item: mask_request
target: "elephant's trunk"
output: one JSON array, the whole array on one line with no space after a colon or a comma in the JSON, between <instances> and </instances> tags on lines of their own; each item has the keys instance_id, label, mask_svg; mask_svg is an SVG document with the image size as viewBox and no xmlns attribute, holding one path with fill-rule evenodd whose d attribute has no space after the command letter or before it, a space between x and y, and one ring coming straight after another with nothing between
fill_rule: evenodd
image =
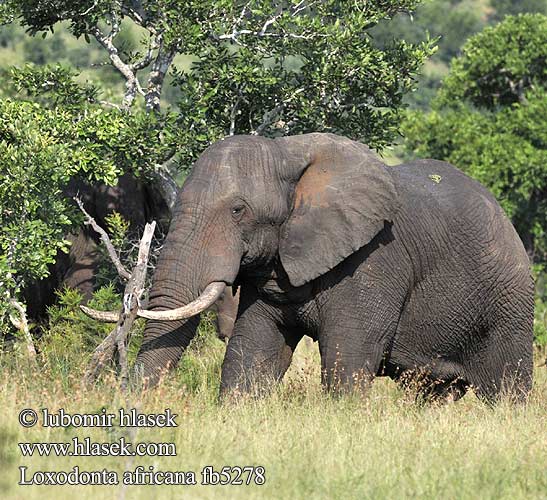
<instances>
[{"instance_id":1,"label":"elephant's trunk","mask_svg":"<svg viewBox=\"0 0 547 500\"><path fill-rule=\"evenodd\" d=\"M183 206L179 206L179 213L175 214L155 272L147 309L152 313L177 309L179 313L195 306L192 316L185 319L172 319L176 317L181 318L189 314L175 314L167 313L163 315L152 314L147 322L141 346L135 365L135 373L137 380L142 379L145 386L150 387L156 385L162 375L177 365L184 351L194 337L199 321L199 311L212 303L222 292L226 284L231 285L239 270L240 252L230 252L229 240L225 234L215 231L211 224L198 225L196 220L203 220L196 210L186 211ZM218 248L224 251L214 251Z\"/></svg>"},{"instance_id":2,"label":"elephant's trunk","mask_svg":"<svg viewBox=\"0 0 547 500\"><path fill-rule=\"evenodd\" d=\"M142 342L135 365L135 374L148 388L156 385L162 375L172 368L176 366L182 354L194 337L199 321L199 315L187 319L172 321L148 320L146 326ZM192 291L181 283L165 279L156 279L151 292L149 308L154 311L176 308L193 301L198 296L197 291Z\"/></svg>"}]
</instances>

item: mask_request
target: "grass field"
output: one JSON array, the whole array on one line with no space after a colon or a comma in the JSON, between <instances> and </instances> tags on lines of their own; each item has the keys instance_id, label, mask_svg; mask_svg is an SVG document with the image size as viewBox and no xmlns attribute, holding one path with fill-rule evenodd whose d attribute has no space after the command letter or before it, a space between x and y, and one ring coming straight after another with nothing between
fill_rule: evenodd
<instances>
[{"instance_id":1,"label":"grass field","mask_svg":"<svg viewBox=\"0 0 547 500\"><path fill-rule=\"evenodd\" d=\"M158 389L141 396L120 394L113 377L106 377L93 389L84 389L78 383L88 354L68 349L72 359L52 348L41 361L46 366L38 371L29 368L18 353L3 354L0 396L0 497L4 499L65 498L161 498L268 498L285 499L346 498L547 499L547 370L537 357L534 391L527 407L511 407L508 403L491 408L479 402L471 393L453 405L418 405L411 394L405 393L389 380L377 379L367 396L330 397L322 392L319 383L319 365L316 344L303 342L283 384L269 398L219 406L216 399L224 345L208 332L202 333L193 344L179 370ZM75 466L84 471L116 470L121 480L124 470L133 470L140 465L162 471L195 471L198 484L203 466L264 466L266 482L262 485L97 486L19 486L20 466L27 466L26 479L37 471L70 470ZM163 413L167 407L177 414L177 428L104 429L20 427L17 416L23 408L46 409L53 413L61 408L70 413L117 412L120 407L128 409L135 406L143 413ZM130 442L175 442L177 457L22 457L17 442L67 442L76 436L100 443L114 441L123 436Z\"/></svg>"}]
</instances>

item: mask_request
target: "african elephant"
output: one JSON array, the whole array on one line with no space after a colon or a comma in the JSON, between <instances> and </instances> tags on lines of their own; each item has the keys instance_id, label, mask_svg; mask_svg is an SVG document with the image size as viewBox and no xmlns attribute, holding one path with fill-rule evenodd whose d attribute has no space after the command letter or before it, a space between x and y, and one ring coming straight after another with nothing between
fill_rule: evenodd
<instances>
[{"instance_id":1,"label":"african elephant","mask_svg":"<svg viewBox=\"0 0 547 500\"><path fill-rule=\"evenodd\" d=\"M151 186L130 174L123 174L115 186L97 185L90 185L78 179L73 179L64 190L64 196L71 198L76 195L81 198L86 209L101 227L106 227L105 220L106 216L114 211L118 212L129 224L130 236L136 237L147 221L154 219L166 228L169 220L169 211L160 194ZM97 272L101 262L101 256L99 250L99 237L90 227L83 226L66 237L71 243L68 255L59 251L55 264L51 268L49 277L32 284L24 291L28 311L30 318L39 319L45 315L47 307L55 302L55 291L64 285L79 290L86 301L90 299L95 288Z\"/></svg>"},{"instance_id":2,"label":"african elephant","mask_svg":"<svg viewBox=\"0 0 547 500\"><path fill-rule=\"evenodd\" d=\"M163 371L175 365L196 331L197 313L214 301L227 286L240 286L241 294L235 329L229 341L222 368L221 395L267 388L267 381L282 379L297 345L305 334L318 341L324 386L341 391L364 387L375 375L405 380L419 374L425 395L458 399L471 386L479 397L492 401L507 390L523 399L532 385L532 354L533 288L527 255L518 236L493 196L483 187L448 163L434 160L420 160L388 168L364 145L336 135L316 133L276 139L237 135L213 144L201 155L179 193L170 229L156 269L147 311L138 313L148 319L135 369L152 386Z\"/></svg>"},{"instance_id":3,"label":"african elephant","mask_svg":"<svg viewBox=\"0 0 547 500\"><path fill-rule=\"evenodd\" d=\"M65 190L64 195L70 197L77 195L81 198L86 209L101 227L106 227L105 217L116 210L129 224L129 237L137 238L147 221L156 220L160 228L166 229L171 214L160 193L151 186L130 174L123 174L115 186L98 185L92 186L79 180L72 180ZM47 307L55 302L55 290L65 286L76 289L83 295L84 302L88 302L96 288L96 277L102 258L99 249L99 238L94 230L86 226L82 226L75 232L66 237L71 243L68 255L60 252L50 271L50 276L29 286L25 292L26 300L29 316L34 319L40 319L45 315ZM215 312L215 325L219 339L226 340L231 336L236 317L239 294L227 291L209 308Z\"/></svg>"}]
</instances>

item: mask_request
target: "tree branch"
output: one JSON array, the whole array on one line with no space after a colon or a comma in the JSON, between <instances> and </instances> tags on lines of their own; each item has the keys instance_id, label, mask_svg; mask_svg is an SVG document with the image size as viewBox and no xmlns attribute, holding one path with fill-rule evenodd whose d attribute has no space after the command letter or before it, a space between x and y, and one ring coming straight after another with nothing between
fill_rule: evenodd
<instances>
[{"instance_id":1,"label":"tree branch","mask_svg":"<svg viewBox=\"0 0 547 500\"><path fill-rule=\"evenodd\" d=\"M262 123L253 131L250 133L253 135L262 135L268 126L272 124L279 114L285 107L288 104L299 94L306 90L303 88L299 88L294 92L287 98L277 105L272 109L264 114Z\"/></svg>"},{"instance_id":2,"label":"tree branch","mask_svg":"<svg viewBox=\"0 0 547 500\"><path fill-rule=\"evenodd\" d=\"M121 111L123 110L122 107L117 104L104 100L97 100L96 102L104 106L113 108L119 110L117 111Z\"/></svg>"},{"instance_id":3,"label":"tree branch","mask_svg":"<svg viewBox=\"0 0 547 500\"><path fill-rule=\"evenodd\" d=\"M119 33L120 27L116 16L112 14L112 27L111 32L107 35L100 30L97 26L93 27L89 32L107 52L112 64L122 75L126 81L126 91L123 100L122 107L126 110L130 108L133 103L137 93L145 95L136 76L136 71L128 64L123 61L119 55L118 50L113 42L114 37Z\"/></svg>"},{"instance_id":4,"label":"tree branch","mask_svg":"<svg viewBox=\"0 0 547 500\"><path fill-rule=\"evenodd\" d=\"M262 135L267 127L272 124L274 120L283 109L285 106L284 102L276 106L272 109L264 114L263 121L252 133L252 135Z\"/></svg>"},{"instance_id":5,"label":"tree branch","mask_svg":"<svg viewBox=\"0 0 547 500\"><path fill-rule=\"evenodd\" d=\"M276 23L281 18L285 12L282 7L271 17L265 21L260 29L240 29L239 27L245 17L249 6L250 1L243 8L239 16L233 23L231 32L220 35L212 35L215 40L229 40L242 46L239 37L243 35L250 35L262 38L266 37L283 39L283 38L306 39L312 39L318 36L327 36L314 33L300 34L283 31L277 33L268 31L270 27ZM299 3L291 7L287 14L293 17L298 15L304 10L310 6L305 0L301 0Z\"/></svg>"},{"instance_id":6,"label":"tree branch","mask_svg":"<svg viewBox=\"0 0 547 500\"><path fill-rule=\"evenodd\" d=\"M235 134L235 122L237 115L239 105L242 99L242 98L241 94L240 94L232 107L230 114L230 126L229 135L232 136Z\"/></svg>"},{"instance_id":7,"label":"tree branch","mask_svg":"<svg viewBox=\"0 0 547 500\"><path fill-rule=\"evenodd\" d=\"M154 51L158 50L162 43L162 39L163 35L161 33L157 35L150 34L150 38L147 51L143 58L139 61L134 62L130 66L134 72L145 68L150 65L153 60Z\"/></svg>"},{"instance_id":8,"label":"tree branch","mask_svg":"<svg viewBox=\"0 0 547 500\"><path fill-rule=\"evenodd\" d=\"M142 4L142 0L133 0L131 5L129 7L122 3L121 6L121 12L125 15L131 19L137 24L145 28L151 33L155 35L156 31L154 27L148 24L148 18Z\"/></svg>"},{"instance_id":9,"label":"tree branch","mask_svg":"<svg viewBox=\"0 0 547 500\"><path fill-rule=\"evenodd\" d=\"M80 15L82 18L86 16L93 10L97 7L98 3L98 0L95 0L91 6L82 13Z\"/></svg>"},{"instance_id":10,"label":"tree branch","mask_svg":"<svg viewBox=\"0 0 547 500\"><path fill-rule=\"evenodd\" d=\"M309 6L306 2L306 0L301 0L299 3L292 7L291 15L294 16L298 15L299 13L309 7Z\"/></svg>"},{"instance_id":11,"label":"tree branch","mask_svg":"<svg viewBox=\"0 0 547 500\"><path fill-rule=\"evenodd\" d=\"M153 110L158 112L160 105L160 98L165 77L169 68L173 61L178 49L178 44L176 43L164 51L163 39L160 37L157 55L152 64L147 84L147 88L145 96L146 109L150 111Z\"/></svg>"},{"instance_id":12,"label":"tree branch","mask_svg":"<svg viewBox=\"0 0 547 500\"><path fill-rule=\"evenodd\" d=\"M80 209L84 214L86 218L85 225L89 225L98 233L106 248L111 259L114 264L119 275L122 279L127 280L132 276L122 265L115 249L107 233L96 222L85 209L81 200L76 195L74 198Z\"/></svg>"},{"instance_id":13,"label":"tree branch","mask_svg":"<svg viewBox=\"0 0 547 500\"><path fill-rule=\"evenodd\" d=\"M168 207L171 214L173 210L176 200L178 192L178 187L175 181L168 171L164 165L157 165L155 171L155 180L161 194Z\"/></svg>"},{"instance_id":14,"label":"tree branch","mask_svg":"<svg viewBox=\"0 0 547 500\"><path fill-rule=\"evenodd\" d=\"M36 356L36 352L32 337L29 330L28 323L24 306L19 302L12 298L8 300L10 305L11 306L18 311L19 316L19 320L10 314L9 318L12 324L22 333L24 342L26 346L29 359L35 361Z\"/></svg>"},{"instance_id":15,"label":"tree branch","mask_svg":"<svg viewBox=\"0 0 547 500\"><path fill-rule=\"evenodd\" d=\"M104 366L118 353L122 391L127 388L129 376L127 353L127 347L131 328L137 316L141 298L144 291L148 260L150 247L156 224L156 222L146 224L139 248L137 262L124 289L123 306L119 314L116 326L96 349L84 376L84 384L90 384L96 380Z\"/></svg>"}]
</instances>

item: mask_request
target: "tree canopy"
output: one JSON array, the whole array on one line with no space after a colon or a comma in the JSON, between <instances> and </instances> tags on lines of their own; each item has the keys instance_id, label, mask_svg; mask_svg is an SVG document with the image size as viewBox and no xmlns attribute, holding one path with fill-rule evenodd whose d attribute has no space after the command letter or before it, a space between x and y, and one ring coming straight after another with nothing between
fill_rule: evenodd
<instances>
[{"instance_id":1,"label":"tree canopy","mask_svg":"<svg viewBox=\"0 0 547 500\"><path fill-rule=\"evenodd\" d=\"M59 28L98 47L125 86L120 96L108 80L82 83L72 69L56 65L42 65L52 55L47 51L35 54L34 65L17 68L4 76L0 108L0 148L5 150L0 163L0 283L3 298L17 296L28 281L45 276L58 250L68 247L63 234L79 220L62 191L70 179L78 176L91 182L115 183L121 173L146 176L160 188L168 205L174 201L176 175L184 171L207 145L225 136L242 133L273 136L319 131L338 132L380 148L393 141L399 127L402 98L414 85L415 74L433 50L431 42L410 44L402 40L379 48L368 33L379 21L414 7L416 1L404 0L375 3L301 0L284 1L262 0L239 2L216 0L184 2L180 0L140 1L130 0L8 0L0 6L2 21L22 24L31 36L42 35L47 42ZM168 106L162 101L168 72L177 91L178 101ZM176 67L175 59L185 55L190 67ZM59 43L51 53L67 55L67 46ZM139 41L127 36L127 25L140 35ZM84 56L81 64L91 63Z\"/></svg>"},{"instance_id":2,"label":"tree canopy","mask_svg":"<svg viewBox=\"0 0 547 500\"><path fill-rule=\"evenodd\" d=\"M52 30L61 21L69 22L71 32L77 37L96 40L107 53L110 61L125 81L125 92L121 107L128 109L141 94L148 110L159 110L165 76L177 54L189 54L194 60L190 71L178 71L176 81L182 92L179 108L182 124L191 134L185 133L179 151L189 145L192 151L219 137L236 133L253 133L268 135L324 130L342 132L380 147L392 140L399 118L398 111L403 95L413 87L413 77L431 51L431 43L411 45L403 41L378 49L367 32L382 19L390 18L399 11L412 9L417 1L405 0L370 3L294 0L287 2L264 0L245 2L214 0L203 2L183 2L179 0L145 1L127 1L7 0L8 10L24 24L31 34ZM123 21L130 21L143 29L144 37L137 51L123 52L117 43ZM197 148L190 144L199 137Z\"/></svg>"},{"instance_id":3,"label":"tree canopy","mask_svg":"<svg viewBox=\"0 0 547 500\"><path fill-rule=\"evenodd\" d=\"M503 22L470 38L463 48L461 56L453 60L450 71L432 105L431 113L415 112L410 114L405 126L406 148L415 154L450 161L489 187L512 219L533 261L539 264L547 263L547 119L547 17L538 13L506 17Z\"/></svg>"}]
</instances>

